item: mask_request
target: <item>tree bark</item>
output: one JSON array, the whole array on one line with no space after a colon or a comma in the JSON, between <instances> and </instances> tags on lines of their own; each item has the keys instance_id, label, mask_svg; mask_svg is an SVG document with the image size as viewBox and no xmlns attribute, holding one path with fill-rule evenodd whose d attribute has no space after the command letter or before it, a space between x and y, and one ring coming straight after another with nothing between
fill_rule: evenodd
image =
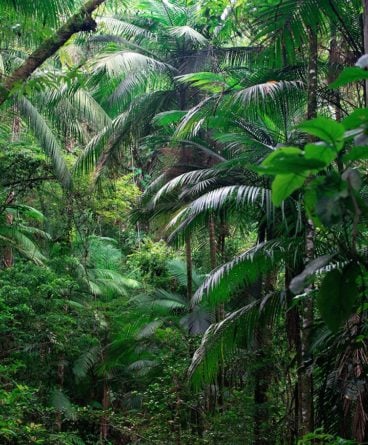
<instances>
[{"instance_id":1,"label":"tree bark","mask_svg":"<svg viewBox=\"0 0 368 445\"><path fill-rule=\"evenodd\" d=\"M216 232L215 219L213 215L210 215L209 222L209 236L210 258L210 265L212 271L217 267L217 250ZM218 392L216 398L221 409L224 402L224 381L225 379L223 362L222 364L221 362L217 378ZM219 304L216 309L216 322L218 323L224 319L224 304Z\"/></svg>"},{"instance_id":2,"label":"tree bark","mask_svg":"<svg viewBox=\"0 0 368 445\"><path fill-rule=\"evenodd\" d=\"M270 434L269 421L268 398L268 394L267 394L270 384L272 371L267 362L268 360L266 351L271 334L269 326L265 325L263 328L257 328L255 343L256 341L257 354L255 376L254 399L255 409L254 416L254 445L270 445Z\"/></svg>"},{"instance_id":3,"label":"tree bark","mask_svg":"<svg viewBox=\"0 0 368 445\"><path fill-rule=\"evenodd\" d=\"M97 26L91 15L105 0L89 0L83 5L77 13L70 17L68 21L58 29L54 35L46 40L34 51L30 55L21 66L16 69L5 81L1 86L0 95L0 105L7 99L12 89L18 85L20 85L26 81L37 68L41 66L44 62L58 51L70 38L74 34L80 32L95 31Z\"/></svg>"},{"instance_id":4,"label":"tree bark","mask_svg":"<svg viewBox=\"0 0 368 445\"><path fill-rule=\"evenodd\" d=\"M268 391L272 377L272 370L269 365L268 352L270 339L272 335L270 326L266 323L261 323L257 324L255 335L255 349L256 357L254 373L254 411L253 418L254 428L253 432L254 436L254 445L271 445L270 438L268 402ZM266 275L260 276L253 292L256 299L260 300L274 289L275 274L269 273ZM258 243L262 243L266 241L268 237L272 238L272 234L269 233L265 224L261 223L258 227Z\"/></svg>"},{"instance_id":5,"label":"tree bark","mask_svg":"<svg viewBox=\"0 0 368 445\"><path fill-rule=\"evenodd\" d=\"M340 52L338 42L336 26L335 27L332 23L331 28L331 36L329 54L329 62L328 83L330 84L335 81L338 75L337 69L339 65L340 59ZM339 89L333 91L333 103L335 110L335 120L340 121L342 117L341 102L340 94Z\"/></svg>"},{"instance_id":6,"label":"tree bark","mask_svg":"<svg viewBox=\"0 0 368 445\"><path fill-rule=\"evenodd\" d=\"M17 113L17 107L13 106L14 117L13 118L12 129L11 142L15 142L19 141L20 137L21 122L19 117ZM5 268L11 268L14 264L14 254L13 249L10 244L4 248L3 259L3 263ZM6 219L6 224L10 226L14 223L14 216L10 213L6 213L5 217ZM7 203L10 204L13 202L15 195L14 191L11 191L8 196Z\"/></svg>"},{"instance_id":7,"label":"tree bark","mask_svg":"<svg viewBox=\"0 0 368 445\"><path fill-rule=\"evenodd\" d=\"M363 41L364 53L368 55L368 0L362 0L363 10ZM367 79L364 83L364 97L365 105L367 108L368 104L368 82Z\"/></svg>"},{"instance_id":8,"label":"tree bark","mask_svg":"<svg viewBox=\"0 0 368 445\"><path fill-rule=\"evenodd\" d=\"M9 268L13 266L14 264L14 259L13 248L9 245L5 246L3 256L3 263L5 268ZM8 225L12 225L13 223L13 216L11 213L7 213L6 216L6 224Z\"/></svg>"},{"instance_id":9,"label":"tree bark","mask_svg":"<svg viewBox=\"0 0 368 445\"><path fill-rule=\"evenodd\" d=\"M189 233L185 238L185 253L186 257L187 275L187 299L190 305L193 293L192 270L192 259L191 242L191 238Z\"/></svg>"},{"instance_id":10,"label":"tree bark","mask_svg":"<svg viewBox=\"0 0 368 445\"><path fill-rule=\"evenodd\" d=\"M58 364L57 373L57 377L59 389L60 392L64 391L63 390L64 385L65 369L65 357L62 353ZM60 432L62 431L62 412L59 408L56 412L56 414L55 423L57 431Z\"/></svg>"},{"instance_id":11,"label":"tree bark","mask_svg":"<svg viewBox=\"0 0 368 445\"><path fill-rule=\"evenodd\" d=\"M217 265L217 250L216 235L214 217L211 215L209 219L208 227L209 229L209 237L210 257L210 264L211 270L215 269Z\"/></svg>"},{"instance_id":12,"label":"tree bark","mask_svg":"<svg viewBox=\"0 0 368 445\"><path fill-rule=\"evenodd\" d=\"M109 408L110 404L109 389L107 379L105 376L103 383L102 405L103 414L102 415L100 423L100 438L103 443L107 440L108 434L108 418L107 411Z\"/></svg>"},{"instance_id":13,"label":"tree bark","mask_svg":"<svg viewBox=\"0 0 368 445\"><path fill-rule=\"evenodd\" d=\"M311 360L310 350L311 342L311 329L313 321L313 304L312 300L308 295L312 288L308 286L305 290L307 297L303 303L301 314L301 367L299 370L299 395L300 417L300 434L304 435L314 430L313 385L312 374L309 367ZM309 56L308 79L308 98L307 119L314 119L317 115L317 95L318 81L317 77L318 57L318 42L316 30L309 29ZM306 220L306 226L305 253L306 263L308 263L314 258L314 249L315 229L312 221Z\"/></svg>"},{"instance_id":14,"label":"tree bark","mask_svg":"<svg viewBox=\"0 0 368 445\"><path fill-rule=\"evenodd\" d=\"M297 307L293 305L293 295L289 289L290 283L293 278L303 271L302 264L300 268L295 268L293 265L293 259L285 263L285 283L287 308L286 315L286 330L289 347L295 351L296 355L296 361L298 376L298 382L301 380L302 365L301 342L301 326L300 315ZM300 403L299 399L300 393L298 383L291 389L293 399L290 404L290 407L293 408L293 416L288 423L289 440L288 444L294 444L297 440L300 422Z\"/></svg>"}]
</instances>

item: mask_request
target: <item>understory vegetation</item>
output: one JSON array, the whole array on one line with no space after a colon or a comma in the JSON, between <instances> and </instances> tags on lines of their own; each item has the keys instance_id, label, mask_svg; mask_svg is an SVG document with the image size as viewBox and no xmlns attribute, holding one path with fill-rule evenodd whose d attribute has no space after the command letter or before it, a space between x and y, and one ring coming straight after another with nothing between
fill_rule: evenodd
<instances>
[{"instance_id":1,"label":"understory vegetation","mask_svg":"<svg viewBox=\"0 0 368 445\"><path fill-rule=\"evenodd\" d=\"M368 442L368 0L0 0L0 443L20 445L201 445L355 445Z\"/></svg>"}]
</instances>

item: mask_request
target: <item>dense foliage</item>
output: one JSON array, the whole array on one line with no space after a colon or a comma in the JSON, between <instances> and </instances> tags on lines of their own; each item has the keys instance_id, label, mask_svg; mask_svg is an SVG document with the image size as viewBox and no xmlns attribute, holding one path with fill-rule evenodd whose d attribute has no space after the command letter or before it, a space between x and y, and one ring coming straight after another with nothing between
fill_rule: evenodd
<instances>
[{"instance_id":1,"label":"dense foliage","mask_svg":"<svg viewBox=\"0 0 368 445\"><path fill-rule=\"evenodd\" d=\"M0 444L5 444L269 445L368 444L368 238L368 2L359 0L87 0L0 0L0 360Z\"/></svg>"}]
</instances>

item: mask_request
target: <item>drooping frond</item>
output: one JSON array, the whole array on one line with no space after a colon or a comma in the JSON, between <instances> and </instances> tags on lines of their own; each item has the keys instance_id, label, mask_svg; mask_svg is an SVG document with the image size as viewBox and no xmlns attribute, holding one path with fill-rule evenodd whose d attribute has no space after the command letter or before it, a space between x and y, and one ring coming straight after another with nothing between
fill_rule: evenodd
<instances>
[{"instance_id":1,"label":"drooping frond","mask_svg":"<svg viewBox=\"0 0 368 445\"><path fill-rule=\"evenodd\" d=\"M168 270L171 276L177 280L179 284L183 286L187 286L187 271L186 264L184 261L177 258L169 261L167 265ZM200 276L194 269L192 272L192 278L193 286L194 290L200 286L203 281L203 276Z\"/></svg>"},{"instance_id":2,"label":"drooping frond","mask_svg":"<svg viewBox=\"0 0 368 445\"><path fill-rule=\"evenodd\" d=\"M78 173L90 173L94 168L94 181L97 182L104 170L109 167L113 161L114 157L118 157L120 153L128 150L131 142L144 135L149 130L145 122L150 122L155 114L157 114L166 103L171 101L172 95L172 90L168 91L155 91L151 93L147 93L132 101L128 110L122 113L114 119L111 126L108 126L91 140L75 164L74 171Z\"/></svg>"},{"instance_id":3,"label":"drooping frond","mask_svg":"<svg viewBox=\"0 0 368 445\"><path fill-rule=\"evenodd\" d=\"M248 347L252 344L258 323L262 320L262 323L272 323L281 311L283 304L280 294L274 293L267 296L260 300L257 300L237 310L226 315L223 321L209 326L202 339L201 344L194 354L188 372L190 378L193 384L198 387L202 384L211 382L216 378L219 368L231 358L239 347Z\"/></svg>"},{"instance_id":4,"label":"drooping frond","mask_svg":"<svg viewBox=\"0 0 368 445\"><path fill-rule=\"evenodd\" d=\"M208 44L208 40L200 33L191 27L187 25L183 25L185 26L176 26L169 28L168 29L168 34L172 36L178 38L183 38L184 40L193 44L203 45L207 45Z\"/></svg>"},{"instance_id":5,"label":"drooping frond","mask_svg":"<svg viewBox=\"0 0 368 445\"><path fill-rule=\"evenodd\" d=\"M103 16L97 18L97 22L100 26L99 29L102 34L110 34L124 37L129 40L136 40L140 41L141 39L146 38L152 40L156 39L155 35L148 30L144 28L140 27L135 24L128 22L122 20L115 17Z\"/></svg>"},{"instance_id":6,"label":"drooping frond","mask_svg":"<svg viewBox=\"0 0 368 445\"><path fill-rule=\"evenodd\" d=\"M22 15L18 19L22 17L32 17L36 20L38 20L42 23L46 23L53 26L57 25L62 17L69 14L73 11L76 0L39 0L35 1L11 0L0 0L0 8L3 11L12 10L17 14Z\"/></svg>"},{"instance_id":7,"label":"drooping frond","mask_svg":"<svg viewBox=\"0 0 368 445\"><path fill-rule=\"evenodd\" d=\"M46 259L38 247L27 234L27 230L22 230L22 227L14 225L5 225L1 224L0 227L0 243L6 246L12 247L22 255L37 264L41 265L45 263Z\"/></svg>"},{"instance_id":8,"label":"drooping frond","mask_svg":"<svg viewBox=\"0 0 368 445\"><path fill-rule=\"evenodd\" d=\"M17 106L23 117L28 123L43 149L52 162L55 173L62 185L68 189L71 185L71 176L62 155L62 150L59 143L51 130L48 126L46 121L29 100L23 96L21 97L17 97L16 102Z\"/></svg>"},{"instance_id":9,"label":"drooping frond","mask_svg":"<svg viewBox=\"0 0 368 445\"><path fill-rule=\"evenodd\" d=\"M107 72L110 77L117 77L124 73L132 71L147 70L152 70L160 72L166 72L175 69L169 65L140 53L131 51L124 50L122 51L113 51L109 54L106 53L100 56L94 64L94 70Z\"/></svg>"},{"instance_id":10,"label":"drooping frond","mask_svg":"<svg viewBox=\"0 0 368 445\"><path fill-rule=\"evenodd\" d=\"M195 293L192 300L192 304L198 304L204 300L214 307L219 304L228 300L234 292L244 285L248 286L254 283L265 273L273 269L277 265L279 265L283 255L283 250L281 244L271 241L259 244L225 264L220 266L211 272L204 282Z\"/></svg>"},{"instance_id":11,"label":"drooping frond","mask_svg":"<svg viewBox=\"0 0 368 445\"><path fill-rule=\"evenodd\" d=\"M78 358L74 364L73 369L74 374L77 378L81 378L85 377L90 370L94 367L99 360L101 355L101 348L99 345L91 348L84 353Z\"/></svg>"},{"instance_id":12,"label":"drooping frond","mask_svg":"<svg viewBox=\"0 0 368 445\"><path fill-rule=\"evenodd\" d=\"M67 419L74 420L76 419L76 413L74 408L69 398L61 389L56 388L51 391L50 397L51 405L55 410L63 413Z\"/></svg>"},{"instance_id":13,"label":"drooping frond","mask_svg":"<svg viewBox=\"0 0 368 445\"><path fill-rule=\"evenodd\" d=\"M244 207L251 205L257 205L264 209L269 221L273 220L274 214L274 208L271 199L271 191L262 187L256 186L229 186L225 187L218 187L213 190L203 194L199 198L195 199L172 218L167 227L168 230L172 230L168 240L173 240L184 231L188 230L195 224L198 219L208 219L213 212L223 212L240 215L244 213ZM209 183L210 188L213 185Z\"/></svg>"}]
</instances>

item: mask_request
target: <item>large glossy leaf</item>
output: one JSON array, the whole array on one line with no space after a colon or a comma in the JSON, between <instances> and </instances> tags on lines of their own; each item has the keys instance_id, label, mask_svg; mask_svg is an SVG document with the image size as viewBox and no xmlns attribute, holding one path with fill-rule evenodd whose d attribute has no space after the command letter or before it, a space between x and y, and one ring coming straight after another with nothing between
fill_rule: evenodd
<instances>
[{"instance_id":1,"label":"large glossy leaf","mask_svg":"<svg viewBox=\"0 0 368 445\"><path fill-rule=\"evenodd\" d=\"M366 146L355 146L357 147L353 147L343 158L344 163L345 162L350 161L361 160L368 159L368 147Z\"/></svg>"},{"instance_id":2,"label":"large glossy leaf","mask_svg":"<svg viewBox=\"0 0 368 445\"><path fill-rule=\"evenodd\" d=\"M348 320L352 313L354 305L358 297L359 293L358 287L356 281L360 270L358 266L352 263L348 265L341 271L336 269L329 272L325 277L320 288L317 298L317 305L323 319L331 331L335 332L340 328L342 324Z\"/></svg>"},{"instance_id":3,"label":"large glossy leaf","mask_svg":"<svg viewBox=\"0 0 368 445\"><path fill-rule=\"evenodd\" d=\"M350 115L345 118L342 122L343 125L346 130L351 130L368 123L368 108L363 108L361 109L357 109L353 111Z\"/></svg>"},{"instance_id":4,"label":"large glossy leaf","mask_svg":"<svg viewBox=\"0 0 368 445\"><path fill-rule=\"evenodd\" d=\"M277 175L272 184L272 200L275 206L280 206L283 201L287 198L295 191L302 187L306 179L307 175L291 173L289 174Z\"/></svg>"},{"instance_id":5,"label":"large glossy leaf","mask_svg":"<svg viewBox=\"0 0 368 445\"><path fill-rule=\"evenodd\" d=\"M336 81L331 84L330 83L330 88L338 88L346 85L353 82L361 81L367 79L368 79L368 71L358 67L348 67L343 70L340 74Z\"/></svg>"},{"instance_id":6,"label":"large glossy leaf","mask_svg":"<svg viewBox=\"0 0 368 445\"><path fill-rule=\"evenodd\" d=\"M331 147L327 145L323 144L307 144L305 147L305 158L309 160L317 160L325 164L326 166L332 162L337 156L337 151Z\"/></svg>"},{"instance_id":7,"label":"large glossy leaf","mask_svg":"<svg viewBox=\"0 0 368 445\"><path fill-rule=\"evenodd\" d=\"M301 130L308 134L316 137L320 139L338 150L340 150L343 146L343 141L345 130L343 125L331 119L321 116L314 119L305 122L299 126Z\"/></svg>"},{"instance_id":8,"label":"large glossy leaf","mask_svg":"<svg viewBox=\"0 0 368 445\"><path fill-rule=\"evenodd\" d=\"M295 173L295 174L308 172L312 170L318 170L325 167L326 163L320 159L316 158L306 158L300 149L293 147L282 147L269 155L262 163L260 167L254 168L257 172L272 175Z\"/></svg>"}]
</instances>

